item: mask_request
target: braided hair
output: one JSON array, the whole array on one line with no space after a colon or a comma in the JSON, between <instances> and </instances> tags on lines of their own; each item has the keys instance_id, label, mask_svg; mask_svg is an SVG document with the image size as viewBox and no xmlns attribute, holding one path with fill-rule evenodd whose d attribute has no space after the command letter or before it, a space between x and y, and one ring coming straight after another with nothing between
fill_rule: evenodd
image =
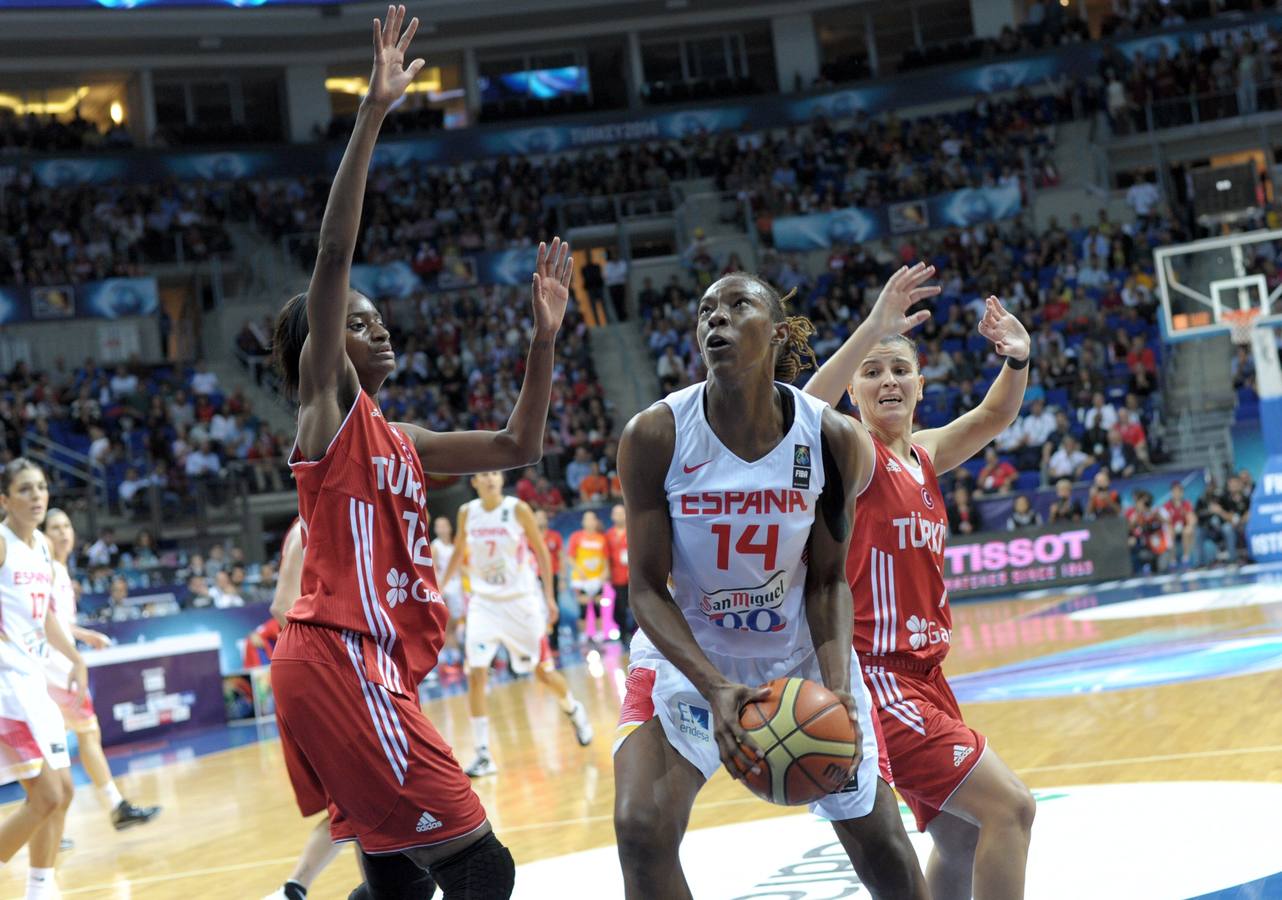
<instances>
[{"instance_id":1,"label":"braided hair","mask_svg":"<svg viewBox=\"0 0 1282 900\"><path fill-rule=\"evenodd\" d=\"M775 363L774 380L791 384L801 372L817 366L817 357L808 339L816 332L811 320L801 315L787 315L788 305L795 297L797 292L795 288L782 296L765 280L754 274L743 272L734 272L724 277L741 278L759 286L765 294L770 305L771 317L774 322L786 322L788 330L787 340L779 350Z\"/></svg>"}]
</instances>

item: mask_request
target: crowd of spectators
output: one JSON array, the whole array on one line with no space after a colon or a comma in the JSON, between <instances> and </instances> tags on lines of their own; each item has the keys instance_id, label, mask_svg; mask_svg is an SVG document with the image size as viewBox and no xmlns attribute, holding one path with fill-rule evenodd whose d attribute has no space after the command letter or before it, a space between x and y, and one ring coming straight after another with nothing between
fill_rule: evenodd
<instances>
[{"instance_id":1,"label":"crowd of spectators","mask_svg":"<svg viewBox=\"0 0 1282 900\"><path fill-rule=\"evenodd\" d=\"M1277 109L1282 98L1274 81L1274 73L1282 63L1282 45L1273 29L1261 40L1249 37L1220 44L1208 42L1199 48L1184 40L1173 54L1164 44L1158 47L1155 56L1126 57L1113 46L1107 46L1098 70L1103 87L1103 104L1115 133L1122 134L1165 128Z\"/></svg>"},{"instance_id":2,"label":"crowd of spectators","mask_svg":"<svg viewBox=\"0 0 1282 900\"><path fill-rule=\"evenodd\" d=\"M30 170L24 168L0 195L0 285L60 286L115 277L130 277L143 274L147 263L203 260L230 250L230 239L226 231L230 194L226 189L191 183L177 184L47 187L36 182Z\"/></svg>"},{"instance_id":3,"label":"crowd of spectators","mask_svg":"<svg viewBox=\"0 0 1282 900\"><path fill-rule=\"evenodd\" d=\"M18 114L9 109L0 108L0 156L20 152L77 152L126 149L132 146L132 139L127 129L120 125L114 125L104 130L77 115L67 122L60 121L55 117L32 114Z\"/></svg>"},{"instance_id":4,"label":"crowd of spectators","mask_svg":"<svg viewBox=\"0 0 1282 900\"><path fill-rule=\"evenodd\" d=\"M240 484L257 491L280 490L285 483L282 452L288 447L287 438L258 418L240 388L225 393L215 373L199 362L185 372L168 366L119 365L107 368L88 358L81 366L34 373L22 362L0 378L0 464L47 439L85 458L94 478L89 486L63 468L48 472L55 491L78 496L88 487L84 502L104 503L115 511L144 519L159 509L168 521L197 513L206 504L225 505Z\"/></svg>"}]
</instances>

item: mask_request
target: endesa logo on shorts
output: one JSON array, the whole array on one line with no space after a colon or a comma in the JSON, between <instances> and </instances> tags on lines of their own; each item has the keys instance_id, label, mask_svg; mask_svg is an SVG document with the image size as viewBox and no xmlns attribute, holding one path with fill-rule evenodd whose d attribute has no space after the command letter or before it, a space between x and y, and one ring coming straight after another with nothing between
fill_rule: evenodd
<instances>
[{"instance_id":1,"label":"endesa logo on shorts","mask_svg":"<svg viewBox=\"0 0 1282 900\"><path fill-rule=\"evenodd\" d=\"M703 593L699 608L714 626L735 630L768 633L780 631L787 626L788 620L777 611L786 596L785 572L781 569L760 586L748 588L735 588Z\"/></svg>"},{"instance_id":2,"label":"endesa logo on shorts","mask_svg":"<svg viewBox=\"0 0 1282 900\"><path fill-rule=\"evenodd\" d=\"M710 741L710 710L690 704L684 701L678 701L677 705L680 731L699 741L706 743Z\"/></svg>"}]
</instances>

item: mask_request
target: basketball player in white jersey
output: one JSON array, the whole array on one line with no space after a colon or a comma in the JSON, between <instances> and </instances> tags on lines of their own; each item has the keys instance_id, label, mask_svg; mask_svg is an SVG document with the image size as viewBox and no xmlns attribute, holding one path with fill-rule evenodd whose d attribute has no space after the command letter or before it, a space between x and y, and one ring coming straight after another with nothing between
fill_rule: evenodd
<instances>
[{"instance_id":1,"label":"basketball player in white jersey","mask_svg":"<svg viewBox=\"0 0 1282 900\"><path fill-rule=\"evenodd\" d=\"M563 676L555 669L546 638L548 630L555 626L559 613L555 597L551 561L531 507L523 501L503 494L503 473L487 472L472 476L471 483L479 496L459 509L454 551L441 582L448 585L466 563L470 581L465 642L465 663L468 670L470 715L477 757L464 771L471 777L492 775L498 772L488 747L489 729L486 692L488 670L500 646L506 647L513 674L530 674L551 689L571 723L581 747L590 744L594 733L583 704L576 700ZM538 562L537 576L530 562L531 553Z\"/></svg>"},{"instance_id":2,"label":"basketball player in white jersey","mask_svg":"<svg viewBox=\"0 0 1282 900\"><path fill-rule=\"evenodd\" d=\"M5 514L0 526L0 783L19 780L27 800L0 823L0 868L7 864L24 845L28 845L29 867L26 900L47 900L58 895L52 872L73 790L64 724L57 706L47 691L43 664L46 641L71 661L71 676L67 686L81 703L86 695L88 669L56 617L47 615L53 583L53 562L46 538L37 530L48 509L49 491L42 469L27 459L16 458L0 470L0 506Z\"/></svg>"},{"instance_id":3,"label":"basketball player in white jersey","mask_svg":"<svg viewBox=\"0 0 1282 900\"><path fill-rule=\"evenodd\" d=\"M844 570L856 486L870 462L858 453L852 426L844 417L787 384L812 355L806 341L813 329L803 317L788 318L778 292L755 276L736 272L711 285L698 305L697 341L708 370L707 381L677 392L633 418L621 438L619 465L627 512L631 605L640 628L631 644L631 667L615 748L615 828L628 900L691 897L677 854L697 792L722 763L734 778L760 762L738 720L743 704L766 694L757 684L792 675L820 682L840 696L860 734L862 750L846 787L811 806L830 820L859 877L875 898L927 898L925 882L903 827L892 790L878 775L879 748L871 701L852 662L853 605Z\"/></svg>"},{"instance_id":4,"label":"basketball player in white jersey","mask_svg":"<svg viewBox=\"0 0 1282 900\"><path fill-rule=\"evenodd\" d=\"M446 629L445 642L441 656L442 663L457 665L459 661L459 633L466 614L466 606L461 575L457 575L450 583L439 585L440 591L445 599L450 617ZM454 525L447 516L438 516L433 523L434 537L430 545L434 566L443 573L448 566L454 551Z\"/></svg>"},{"instance_id":5,"label":"basketball player in white jersey","mask_svg":"<svg viewBox=\"0 0 1282 900\"><path fill-rule=\"evenodd\" d=\"M159 806L139 807L124 798L114 781L102 747L99 725L91 699L87 695L79 702L67 686L71 673L71 662L66 656L46 649L45 668L48 691L58 705L66 727L77 734L80 761L116 831L148 822L160 812ZM75 532L69 516L61 509L51 509L47 514L43 529L52 553L54 576L49 614L57 619L67 634L95 649L101 649L111 642L105 634L75 625L76 597L67 564L75 547Z\"/></svg>"}]
</instances>

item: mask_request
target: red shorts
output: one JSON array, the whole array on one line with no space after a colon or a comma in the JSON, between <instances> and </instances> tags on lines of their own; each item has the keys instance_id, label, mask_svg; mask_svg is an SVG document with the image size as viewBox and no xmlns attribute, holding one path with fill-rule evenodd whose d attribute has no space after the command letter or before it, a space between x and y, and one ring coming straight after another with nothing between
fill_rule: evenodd
<instances>
[{"instance_id":1,"label":"red shorts","mask_svg":"<svg viewBox=\"0 0 1282 900\"><path fill-rule=\"evenodd\" d=\"M379 675L373 642L365 635L291 622L285 627L273 655L271 675L283 752L301 812L308 816L328 806L331 814L331 836L335 841L356 840L366 853L389 853L441 843L474 831L487 821L483 807L444 739L420 710L416 696L388 688Z\"/></svg>"},{"instance_id":2,"label":"red shorts","mask_svg":"<svg viewBox=\"0 0 1282 900\"><path fill-rule=\"evenodd\" d=\"M923 831L969 774L982 755L986 744L985 737L965 724L958 704L939 667L935 666L928 672L909 672L880 660L874 666L868 657L862 661L863 676L874 698L894 778L894 786L914 815L919 831Z\"/></svg>"}]
</instances>

